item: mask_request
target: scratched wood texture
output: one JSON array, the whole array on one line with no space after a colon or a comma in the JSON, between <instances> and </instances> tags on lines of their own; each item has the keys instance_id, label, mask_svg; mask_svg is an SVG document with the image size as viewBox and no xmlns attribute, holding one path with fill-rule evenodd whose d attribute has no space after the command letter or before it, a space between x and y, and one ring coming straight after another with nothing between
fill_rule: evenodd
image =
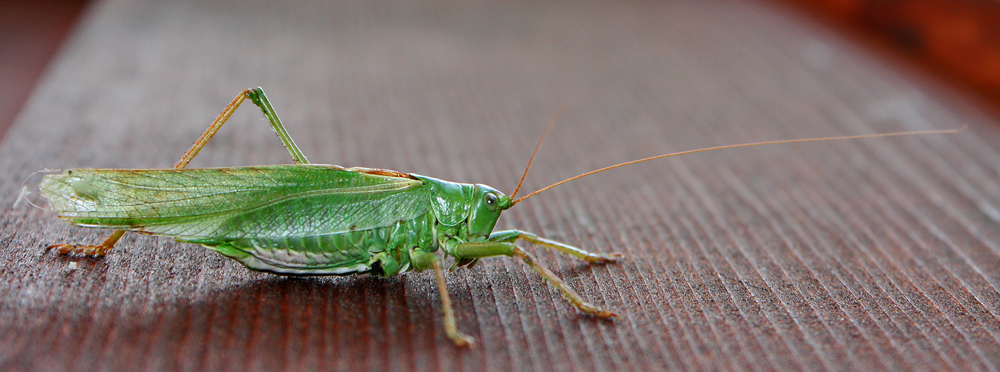
<instances>
[{"instance_id":1,"label":"scratched wood texture","mask_svg":"<svg viewBox=\"0 0 1000 372\"><path fill-rule=\"evenodd\" d=\"M476 370L995 370L1000 368L1000 129L997 120L937 82L898 61L850 42L782 5L749 1L675 2L436 2L335 4L321 1L176 1L110 0L93 3L0 146L0 370L214 370ZM97 167L169 167L240 88L263 85L292 135L313 162L387 168L465 182L482 182L510 193L545 122L564 103L568 109L541 152L525 187L529 191L587 170L658 153L749 141L970 126L961 134L779 146L713 152L643 164L577 181L520 204L502 217L499 228L520 228L593 250L626 254L619 264L590 266L545 250L533 249L542 261L593 303L618 311L620 319L605 322L576 314L540 277L515 260L499 258L447 274L460 328L477 339L476 349L456 349L444 336L439 298L431 275L288 278L253 272L200 247L157 237L130 235L106 258L67 257L45 252L44 245L61 242L98 242L107 232L71 227L35 207L12 207L26 178L42 168ZM204 167L290 162L287 155L254 106L243 107L191 165Z\"/></svg>"}]
</instances>

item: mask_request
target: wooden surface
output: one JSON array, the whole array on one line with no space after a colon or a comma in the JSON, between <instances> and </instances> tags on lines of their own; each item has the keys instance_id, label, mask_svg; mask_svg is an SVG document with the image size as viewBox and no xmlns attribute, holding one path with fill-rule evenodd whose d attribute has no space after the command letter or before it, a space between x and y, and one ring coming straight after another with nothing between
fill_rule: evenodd
<instances>
[{"instance_id":1,"label":"wooden surface","mask_svg":"<svg viewBox=\"0 0 1000 372\"><path fill-rule=\"evenodd\" d=\"M94 3L0 146L0 370L582 370L994 370L1000 368L1000 185L1000 130L995 121L937 83L896 62L883 60L774 3L727 1L687 3L435 3L330 5L324 2L158 1L115 0ZM622 263L594 267L535 247L538 258L594 303L617 311L622 318L603 322L576 314L541 278L515 260L499 258L447 275L461 329L477 339L477 349L456 349L444 336L437 290L429 273L412 273L388 279L372 277L288 278L256 273L200 247L151 236L128 235L111 255L98 259L46 254L44 245L61 242L98 242L107 232L72 227L39 209L12 206L25 179L38 169L81 167L169 167L240 88L263 85L291 134L313 162L395 169L464 182L481 182L511 191L545 122L563 102L569 108L542 150L525 187L529 191L590 169L658 153L749 141L971 126L963 134L781 146L713 152L643 164L579 180L518 205L503 216L498 228L518 228L589 249L625 253ZM253 106L241 110L191 165L212 166L288 163L287 154Z\"/></svg>"}]
</instances>

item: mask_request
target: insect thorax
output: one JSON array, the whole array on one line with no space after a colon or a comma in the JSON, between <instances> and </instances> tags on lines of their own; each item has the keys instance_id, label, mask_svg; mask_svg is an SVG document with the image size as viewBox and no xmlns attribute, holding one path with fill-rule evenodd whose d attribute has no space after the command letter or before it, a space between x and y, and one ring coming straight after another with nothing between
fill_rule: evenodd
<instances>
[{"instance_id":1,"label":"insect thorax","mask_svg":"<svg viewBox=\"0 0 1000 372\"><path fill-rule=\"evenodd\" d=\"M469 184L449 182L422 176L416 176L431 187L433 198L431 207L439 225L439 237L446 240L456 240L461 242L485 240L491 233L503 209L501 202L509 202L508 198L500 192L490 186L479 184Z\"/></svg>"}]
</instances>

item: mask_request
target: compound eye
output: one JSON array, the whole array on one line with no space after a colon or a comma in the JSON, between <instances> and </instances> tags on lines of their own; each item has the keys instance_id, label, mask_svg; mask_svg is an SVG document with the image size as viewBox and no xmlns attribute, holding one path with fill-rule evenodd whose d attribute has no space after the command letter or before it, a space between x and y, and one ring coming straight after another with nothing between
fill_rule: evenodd
<instances>
[{"instance_id":1,"label":"compound eye","mask_svg":"<svg viewBox=\"0 0 1000 372\"><path fill-rule=\"evenodd\" d=\"M498 197L493 193L486 193L484 196L484 202L485 204L491 211L496 209L498 202Z\"/></svg>"}]
</instances>

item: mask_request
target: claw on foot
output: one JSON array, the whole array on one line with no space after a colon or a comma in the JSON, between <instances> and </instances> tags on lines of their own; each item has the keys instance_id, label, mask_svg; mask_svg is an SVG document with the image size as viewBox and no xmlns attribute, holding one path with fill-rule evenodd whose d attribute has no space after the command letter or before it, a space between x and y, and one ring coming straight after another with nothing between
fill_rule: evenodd
<instances>
[{"instance_id":1,"label":"claw on foot","mask_svg":"<svg viewBox=\"0 0 1000 372\"><path fill-rule=\"evenodd\" d=\"M605 254L603 253L592 256L588 256L585 260L589 263L593 263L600 264L617 262L624 255L620 253L609 253Z\"/></svg>"},{"instance_id":2,"label":"claw on foot","mask_svg":"<svg viewBox=\"0 0 1000 372\"><path fill-rule=\"evenodd\" d=\"M48 246L47 250L50 250L54 248L58 249L59 253L64 254L74 253L76 254L94 256L105 256L125 233L126 231L118 230L113 233L104 241L100 244L96 245L57 244Z\"/></svg>"},{"instance_id":3,"label":"claw on foot","mask_svg":"<svg viewBox=\"0 0 1000 372\"><path fill-rule=\"evenodd\" d=\"M47 247L46 251L53 249L57 249L60 254L67 254L71 253L88 256L104 256L112 247L101 245L86 245L64 244L54 244Z\"/></svg>"},{"instance_id":4,"label":"claw on foot","mask_svg":"<svg viewBox=\"0 0 1000 372\"><path fill-rule=\"evenodd\" d=\"M462 347L475 348L475 343L474 338L460 333L452 338L452 340L458 347Z\"/></svg>"},{"instance_id":5,"label":"claw on foot","mask_svg":"<svg viewBox=\"0 0 1000 372\"><path fill-rule=\"evenodd\" d=\"M604 310L594 306L588 303L583 303L577 306L580 311L588 315L596 317L600 319L608 319L620 317L618 315L610 311Z\"/></svg>"},{"instance_id":6,"label":"claw on foot","mask_svg":"<svg viewBox=\"0 0 1000 372\"><path fill-rule=\"evenodd\" d=\"M593 315L600 319L606 319L616 318L620 317L616 314L610 311L604 310L600 310L600 311Z\"/></svg>"}]
</instances>

